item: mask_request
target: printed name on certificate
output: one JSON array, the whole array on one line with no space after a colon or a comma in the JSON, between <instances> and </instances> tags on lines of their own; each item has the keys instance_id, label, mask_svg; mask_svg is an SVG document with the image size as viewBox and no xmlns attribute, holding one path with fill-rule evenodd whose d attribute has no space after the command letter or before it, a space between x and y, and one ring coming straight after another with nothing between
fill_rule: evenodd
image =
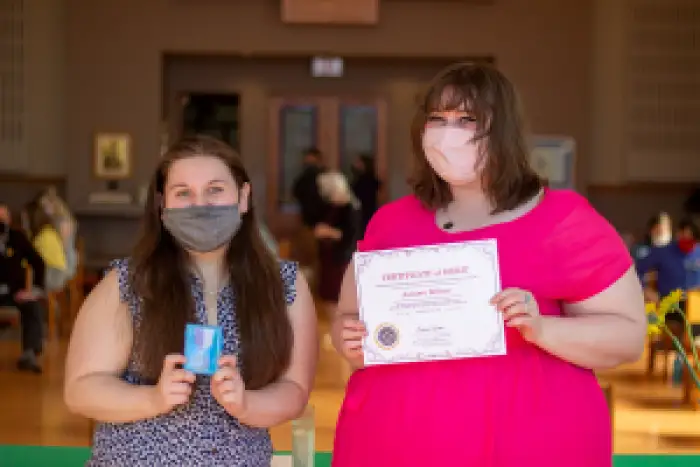
<instances>
[{"instance_id":1,"label":"printed name on certificate","mask_svg":"<svg viewBox=\"0 0 700 467\"><path fill-rule=\"evenodd\" d=\"M360 318L366 325L369 334L364 343L365 364L370 365L503 355L506 351L503 316L488 302L501 288L496 240L475 241L425 246L410 248L355 253L354 260Z\"/></svg>"}]
</instances>

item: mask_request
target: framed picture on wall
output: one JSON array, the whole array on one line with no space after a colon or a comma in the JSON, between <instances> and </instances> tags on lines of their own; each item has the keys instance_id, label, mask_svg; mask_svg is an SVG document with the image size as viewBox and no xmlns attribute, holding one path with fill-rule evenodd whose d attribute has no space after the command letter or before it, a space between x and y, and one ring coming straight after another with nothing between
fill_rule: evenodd
<instances>
[{"instance_id":1,"label":"framed picture on wall","mask_svg":"<svg viewBox=\"0 0 700 467\"><path fill-rule=\"evenodd\" d=\"M121 133L98 133L95 137L94 145L93 166L93 171L96 178L107 180L119 180L129 178L132 172L131 138L129 134Z\"/></svg>"},{"instance_id":2,"label":"framed picture on wall","mask_svg":"<svg viewBox=\"0 0 700 467\"><path fill-rule=\"evenodd\" d=\"M566 136L535 136L532 141L531 153L530 156L532 166L539 175L547 180L551 188L560 189L576 189L575 159L576 151L576 145L573 138Z\"/></svg>"}]
</instances>

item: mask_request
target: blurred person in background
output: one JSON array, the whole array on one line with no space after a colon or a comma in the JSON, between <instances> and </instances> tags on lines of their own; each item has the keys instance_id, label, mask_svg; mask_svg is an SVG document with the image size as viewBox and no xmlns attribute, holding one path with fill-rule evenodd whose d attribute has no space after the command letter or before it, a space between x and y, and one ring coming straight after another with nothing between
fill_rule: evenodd
<instances>
[{"instance_id":1,"label":"blurred person in background","mask_svg":"<svg viewBox=\"0 0 700 467\"><path fill-rule=\"evenodd\" d=\"M53 226L59 234L62 242L65 258L65 272L68 279L72 279L76 274L78 263L77 243L76 238L78 227L77 221L75 217L68 207L65 201L59 196L55 187L49 187L35 200L50 219Z\"/></svg>"},{"instance_id":2,"label":"blurred person in background","mask_svg":"<svg viewBox=\"0 0 700 467\"><path fill-rule=\"evenodd\" d=\"M308 148L303 155L303 169L295 181L292 190L293 195L299 206L302 226L295 236L293 243L294 256L299 262L307 278L310 282L313 291L317 292L319 260L318 242L314 232L317 225L325 214L326 204L321 196L317 182L319 175L325 171L322 153L316 148Z\"/></svg>"},{"instance_id":3,"label":"blurred person in background","mask_svg":"<svg viewBox=\"0 0 700 467\"><path fill-rule=\"evenodd\" d=\"M678 235L674 238L672 219L668 213L660 212L648 221L648 227L644 242L635 249L634 254L635 263L638 275L644 287L645 299L650 302L657 302L676 290L687 291L688 281L693 278L687 269L687 254L681 246L681 241L688 239L681 233L688 228L682 225ZM669 330L678 337L685 332L683 315L678 312L669 312L665 318ZM673 363L672 380L674 384L680 384L682 376L682 360L680 355L675 355ZM653 344L656 348L651 351L665 348L671 352L675 351L671 343L662 338ZM685 312L687 304L686 296L680 300L680 308ZM650 286L653 277L656 287Z\"/></svg>"},{"instance_id":4,"label":"blurred person in background","mask_svg":"<svg viewBox=\"0 0 700 467\"><path fill-rule=\"evenodd\" d=\"M303 160L303 167L302 171L295 181L293 187L293 194L299 205L303 225L312 230L320 222L325 206L323 199L321 196L317 182L318 177L324 170L322 154L317 148L310 148L304 153Z\"/></svg>"},{"instance_id":5,"label":"blurred person in background","mask_svg":"<svg viewBox=\"0 0 700 467\"><path fill-rule=\"evenodd\" d=\"M361 234L363 235L371 218L378 209L378 199L381 183L376 174L376 166L374 157L368 154L362 154L353 162L352 169L352 189L361 206L362 219L361 220Z\"/></svg>"},{"instance_id":6,"label":"blurred person in background","mask_svg":"<svg viewBox=\"0 0 700 467\"><path fill-rule=\"evenodd\" d=\"M700 240L700 230L694 222L690 219L686 217L679 225L679 244L682 250L687 251L684 263L686 271L686 291L700 291L700 245L697 240Z\"/></svg>"},{"instance_id":7,"label":"blurred person in background","mask_svg":"<svg viewBox=\"0 0 700 467\"><path fill-rule=\"evenodd\" d=\"M640 279L645 288L645 294L648 301L657 301L677 289L686 290L685 252L681 248L678 241L674 239L673 225L669 213L661 212L652 217L647 224L647 231L643 242L635 247L634 252L635 265ZM655 291L650 286L650 273L655 273Z\"/></svg>"},{"instance_id":8,"label":"blurred person in background","mask_svg":"<svg viewBox=\"0 0 700 467\"><path fill-rule=\"evenodd\" d=\"M45 288L47 292L59 291L63 289L70 278L70 273L75 271L68 271L64 243L60 235L53 225L51 220L43 208L38 202L34 201L29 203L25 208L24 213L28 221L28 225L29 229L26 235L30 238L35 249L41 256L46 266L45 275Z\"/></svg>"},{"instance_id":9,"label":"blurred person in background","mask_svg":"<svg viewBox=\"0 0 700 467\"><path fill-rule=\"evenodd\" d=\"M677 239L679 246L684 253L688 254L694 249L700 237L700 233L697 226L691 218L684 218L679 222L676 239Z\"/></svg>"},{"instance_id":10,"label":"blurred person in background","mask_svg":"<svg viewBox=\"0 0 700 467\"><path fill-rule=\"evenodd\" d=\"M326 172L319 175L318 182L320 193L327 206L325 214L315 228L315 235L319 242L320 273L319 282L319 297L333 310L338 301L342 279L355 250L357 242L361 237L361 215L360 204L353 194L346 178L341 172Z\"/></svg>"},{"instance_id":11,"label":"blurred person in background","mask_svg":"<svg viewBox=\"0 0 700 467\"><path fill-rule=\"evenodd\" d=\"M24 233L11 227L11 214L7 205L0 203L0 306L16 308L19 312L20 317L22 353L17 363L18 369L38 373L42 370L38 360L43 350L43 308L39 300L43 297L42 291L44 287L45 273L45 265L43 259L36 251Z\"/></svg>"}]
</instances>

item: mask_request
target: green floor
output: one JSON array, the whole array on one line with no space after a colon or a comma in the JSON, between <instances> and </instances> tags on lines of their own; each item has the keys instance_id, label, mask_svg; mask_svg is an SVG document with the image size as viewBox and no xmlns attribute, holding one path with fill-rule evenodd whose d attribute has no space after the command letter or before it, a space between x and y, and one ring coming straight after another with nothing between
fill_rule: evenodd
<instances>
[{"instance_id":1,"label":"green floor","mask_svg":"<svg viewBox=\"0 0 700 467\"><path fill-rule=\"evenodd\" d=\"M26 446L0 446L0 467L76 467L83 466L89 455L89 449L85 448L50 447ZM615 457L614 467L700 467L700 456L624 456L620 455ZM318 453L316 459L316 467L330 467L330 453Z\"/></svg>"},{"instance_id":2,"label":"green floor","mask_svg":"<svg viewBox=\"0 0 700 467\"><path fill-rule=\"evenodd\" d=\"M0 445L0 467L83 467L88 458L90 453L89 448L53 447L29 446L20 446ZM330 453L316 453L315 467L330 467L331 457ZM279 453L282 454L291 454L289 453Z\"/></svg>"}]
</instances>

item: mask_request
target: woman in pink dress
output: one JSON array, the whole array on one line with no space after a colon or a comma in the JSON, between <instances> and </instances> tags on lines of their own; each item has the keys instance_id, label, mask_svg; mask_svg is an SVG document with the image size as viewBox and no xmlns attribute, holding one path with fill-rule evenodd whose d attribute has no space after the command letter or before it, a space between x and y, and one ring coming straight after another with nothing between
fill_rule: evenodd
<instances>
[{"instance_id":1,"label":"woman in pink dress","mask_svg":"<svg viewBox=\"0 0 700 467\"><path fill-rule=\"evenodd\" d=\"M363 367L362 340L367 332L358 316L353 268L347 271L332 335L336 346L354 368L337 425L333 467L500 467L531 466L608 467L612 465L611 426L607 404L592 370L611 367L638 359L644 347L646 328L642 291L624 242L610 224L576 192L550 190L531 168L514 86L499 71L486 65L458 64L443 71L435 78L415 119L413 135L415 173L412 179L413 194L382 207L372 219L359 249L369 251L473 240L497 239L503 290L491 300L506 320L507 356Z\"/></svg>"}]
</instances>

